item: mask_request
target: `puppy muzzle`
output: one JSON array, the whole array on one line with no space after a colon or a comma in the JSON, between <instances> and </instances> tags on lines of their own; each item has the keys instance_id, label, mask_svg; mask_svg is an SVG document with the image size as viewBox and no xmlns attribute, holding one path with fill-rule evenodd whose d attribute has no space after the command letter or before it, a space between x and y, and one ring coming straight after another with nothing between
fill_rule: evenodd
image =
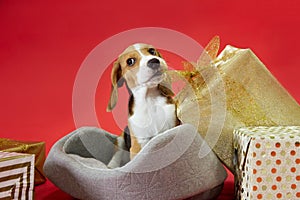
<instances>
[{"instance_id":1,"label":"puppy muzzle","mask_svg":"<svg viewBox=\"0 0 300 200\"><path fill-rule=\"evenodd\" d=\"M147 67L151 68L151 69L155 70L159 69L160 65L160 61L156 58L154 58L150 59L147 63Z\"/></svg>"}]
</instances>

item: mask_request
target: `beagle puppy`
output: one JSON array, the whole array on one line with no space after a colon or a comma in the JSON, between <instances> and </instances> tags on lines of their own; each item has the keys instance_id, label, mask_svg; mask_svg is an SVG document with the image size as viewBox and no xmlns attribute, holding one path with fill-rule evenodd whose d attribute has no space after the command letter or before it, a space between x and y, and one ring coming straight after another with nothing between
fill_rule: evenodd
<instances>
[{"instance_id":1,"label":"beagle puppy","mask_svg":"<svg viewBox=\"0 0 300 200\"><path fill-rule=\"evenodd\" d=\"M166 72L168 67L158 50L151 45L138 43L128 47L118 58L116 62L114 63L111 75L112 87L110 99L109 103L107 107L107 111L112 111L117 102L118 96L118 88L125 84L127 87L130 96L128 108L128 127L126 127L123 133L118 139L117 144L120 149L130 151L130 157L131 159L155 136L180 124L176 114L176 104L172 97L174 94L171 89L171 85L167 80ZM108 165L110 168L119 167L121 164L122 157L121 152L116 152L114 156Z\"/></svg>"}]
</instances>

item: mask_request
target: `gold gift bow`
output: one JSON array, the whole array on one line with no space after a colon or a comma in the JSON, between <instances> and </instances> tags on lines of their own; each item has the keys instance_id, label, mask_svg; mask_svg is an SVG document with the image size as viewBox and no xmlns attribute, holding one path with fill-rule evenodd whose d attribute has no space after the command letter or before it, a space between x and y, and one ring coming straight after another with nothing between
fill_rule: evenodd
<instances>
[{"instance_id":1,"label":"gold gift bow","mask_svg":"<svg viewBox=\"0 0 300 200\"><path fill-rule=\"evenodd\" d=\"M223 82L225 90L226 116L224 123L224 127L221 133L220 138L215 144L213 141L207 141L224 164L232 171L234 170L232 162L233 158L232 137L233 130L240 127L265 125L263 126L286 125L299 125L300 111L299 106L296 102L284 89L255 55L250 49L240 49L229 46L216 58L217 53L219 46L219 38L214 38L205 49L196 63L184 63L184 71L173 71L169 72L173 81L182 79L187 81L187 84L193 87L185 87L176 97L178 100L178 116L191 123L198 127L199 132L206 140L207 127L210 122L209 120L213 113L211 109L214 105L210 96L210 85L206 83L210 81L215 85ZM218 80L213 77L215 73L219 73L222 80ZM266 87L264 84L270 86L270 92L265 94ZM195 107L196 106L200 107L198 115ZM210 73L211 68L218 69ZM222 100L221 96L217 96L218 100ZM256 73L263 74L256 77ZM212 91L216 89L213 85ZM248 81L253 83L249 85ZM273 109L279 106L279 109ZM282 111L283 108L288 111ZM209 79L204 80L205 77ZM271 82L274 86L270 85ZM222 123L221 121L216 123Z\"/></svg>"},{"instance_id":2,"label":"gold gift bow","mask_svg":"<svg viewBox=\"0 0 300 200\"><path fill-rule=\"evenodd\" d=\"M205 84L205 81L200 73L211 67L215 61L216 57L217 57L220 46L220 40L219 36L214 36L207 45L202 52L199 58L196 63L193 62L183 61L183 70L177 70L167 71L169 77L171 78L172 82L176 82L176 81L184 79L185 80L190 84L195 91L195 94L199 94L199 89L202 89L203 84Z\"/></svg>"}]
</instances>

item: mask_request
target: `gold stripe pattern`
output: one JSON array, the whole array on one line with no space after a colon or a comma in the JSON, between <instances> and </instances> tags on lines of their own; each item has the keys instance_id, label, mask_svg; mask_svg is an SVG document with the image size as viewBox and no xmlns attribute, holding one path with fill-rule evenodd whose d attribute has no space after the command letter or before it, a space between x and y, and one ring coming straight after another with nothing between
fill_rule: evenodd
<instances>
[{"instance_id":1,"label":"gold stripe pattern","mask_svg":"<svg viewBox=\"0 0 300 200\"><path fill-rule=\"evenodd\" d=\"M28 154L15 153L7 152L0 152L0 200L10 199L17 200L32 200L33 198L34 171L34 155Z\"/></svg>"}]
</instances>

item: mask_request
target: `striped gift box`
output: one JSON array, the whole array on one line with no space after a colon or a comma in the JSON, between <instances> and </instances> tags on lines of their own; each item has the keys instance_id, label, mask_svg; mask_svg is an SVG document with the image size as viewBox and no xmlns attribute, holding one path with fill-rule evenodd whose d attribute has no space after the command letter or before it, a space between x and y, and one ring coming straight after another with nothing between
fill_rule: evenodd
<instances>
[{"instance_id":1,"label":"striped gift box","mask_svg":"<svg viewBox=\"0 0 300 200\"><path fill-rule=\"evenodd\" d=\"M34 162L35 156L32 154L26 154L10 152L4 152L0 151L0 200L6 200L10 199L17 200L29 200L33 199L34 175Z\"/></svg>"}]
</instances>

